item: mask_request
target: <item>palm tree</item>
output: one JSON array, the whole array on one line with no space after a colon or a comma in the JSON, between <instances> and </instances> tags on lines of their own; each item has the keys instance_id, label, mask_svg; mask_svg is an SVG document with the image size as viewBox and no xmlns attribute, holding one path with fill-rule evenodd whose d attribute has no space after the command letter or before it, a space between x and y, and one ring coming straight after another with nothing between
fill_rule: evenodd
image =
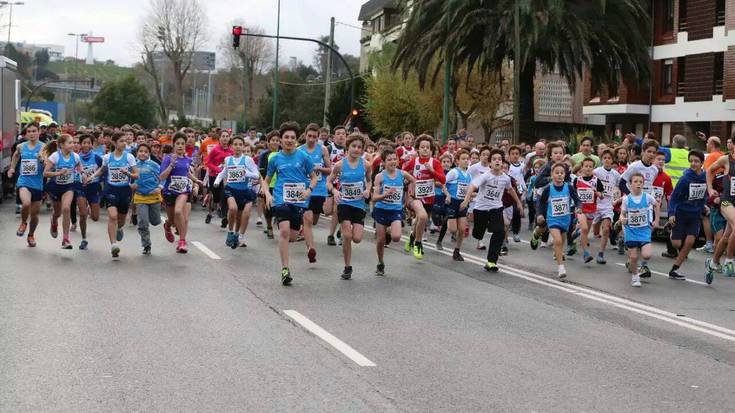
<instances>
[{"instance_id":1,"label":"palm tree","mask_svg":"<svg viewBox=\"0 0 735 413\"><path fill-rule=\"evenodd\" d=\"M647 10L648 0L414 0L406 28L398 41L398 51L393 62L393 68L402 70L405 77L411 69L417 71L422 86L430 76L433 83L442 67L437 61L443 62L448 50L455 68L466 62L471 69L486 72L498 72L505 61L514 60L514 9L516 1L520 1L520 94L519 98L520 107L521 137L534 137L534 77L538 65L545 72L558 70L572 88L585 69L590 71L593 93L605 87L614 95L621 80L634 87L647 86L650 78L649 38L650 22Z\"/></svg>"}]
</instances>

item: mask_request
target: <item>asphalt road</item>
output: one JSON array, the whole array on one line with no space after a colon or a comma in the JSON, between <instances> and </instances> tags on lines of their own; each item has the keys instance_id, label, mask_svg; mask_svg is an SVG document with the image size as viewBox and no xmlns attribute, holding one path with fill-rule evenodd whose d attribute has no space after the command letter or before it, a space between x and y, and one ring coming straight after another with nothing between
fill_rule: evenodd
<instances>
[{"instance_id":1,"label":"asphalt road","mask_svg":"<svg viewBox=\"0 0 735 413\"><path fill-rule=\"evenodd\" d=\"M465 263L454 263L448 255L427 248L425 260L418 261L393 244L386 255L387 277L373 276L376 261L371 232L354 250L354 279L341 281L342 258L339 247L327 247L325 223L317 227L318 263L308 264L304 243L292 243L293 287L280 286L276 241L267 240L252 220L247 247L232 250L224 246L225 233L215 223L205 226L199 207L192 215L189 255L176 254L159 229L153 231L153 256L141 256L136 229L127 225L120 260L111 260L102 222L91 225L89 251L78 251L79 233L71 233L75 249L67 252L48 234L49 216L45 210L37 233L38 247L30 250L14 233L19 221L9 201L0 205L0 380L0 411L419 411L709 411L733 411L735 394L728 389L735 375L735 281L718 275L712 287L701 284L704 254L694 252L683 268L693 282L673 281L657 274L639 290L631 287L620 256L609 250L607 265L582 264L579 256L567 260L569 283L554 280L556 267L547 248L532 251L526 243L512 243L499 274L482 271L482 253L467 242ZM651 268L665 275L672 262L660 256L659 244Z\"/></svg>"}]
</instances>

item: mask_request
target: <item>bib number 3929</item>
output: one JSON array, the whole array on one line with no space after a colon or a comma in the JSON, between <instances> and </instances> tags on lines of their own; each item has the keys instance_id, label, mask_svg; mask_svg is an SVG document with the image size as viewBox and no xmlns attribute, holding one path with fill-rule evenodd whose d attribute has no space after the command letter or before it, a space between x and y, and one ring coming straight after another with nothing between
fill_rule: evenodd
<instances>
[{"instance_id":1,"label":"bib number 3929","mask_svg":"<svg viewBox=\"0 0 735 413\"><path fill-rule=\"evenodd\" d=\"M430 197L434 195L434 183L433 179L431 180L416 180L415 186L416 198L422 199Z\"/></svg>"}]
</instances>

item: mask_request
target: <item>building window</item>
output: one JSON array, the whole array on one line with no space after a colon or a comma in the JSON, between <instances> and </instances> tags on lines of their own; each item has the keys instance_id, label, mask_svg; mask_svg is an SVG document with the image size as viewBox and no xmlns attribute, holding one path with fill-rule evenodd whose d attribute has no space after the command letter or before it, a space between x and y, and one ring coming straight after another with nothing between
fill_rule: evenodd
<instances>
[{"instance_id":1,"label":"building window","mask_svg":"<svg viewBox=\"0 0 735 413\"><path fill-rule=\"evenodd\" d=\"M677 96L681 97L685 95L686 91L685 75L686 73L686 61L685 57L678 57L677 60L677 83L676 87L677 91Z\"/></svg>"},{"instance_id":2,"label":"building window","mask_svg":"<svg viewBox=\"0 0 735 413\"><path fill-rule=\"evenodd\" d=\"M668 95L673 94L673 59L667 59L663 61L661 77L661 95Z\"/></svg>"},{"instance_id":3,"label":"building window","mask_svg":"<svg viewBox=\"0 0 735 413\"><path fill-rule=\"evenodd\" d=\"M713 95L723 95L724 64L724 52L714 53L714 76Z\"/></svg>"},{"instance_id":4,"label":"building window","mask_svg":"<svg viewBox=\"0 0 735 413\"><path fill-rule=\"evenodd\" d=\"M725 0L716 0L716 21L715 25L718 26L724 26L726 21Z\"/></svg>"},{"instance_id":5,"label":"building window","mask_svg":"<svg viewBox=\"0 0 735 413\"><path fill-rule=\"evenodd\" d=\"M679 3L679 29L678 29L680 32L687 31L687 0L680 0Z\"/></svg>"},{"instance_id":6,"label":"building window","mask_svg":"<svg viewBox=\"0 0 735 413\"><path fill-rule=\"evenodd\" d=\"M662 28L664 33L669 33L673 32L674 24L674 0L664 0L663 3L662 18L663 24Z\"/></svg>"}]
</instances>

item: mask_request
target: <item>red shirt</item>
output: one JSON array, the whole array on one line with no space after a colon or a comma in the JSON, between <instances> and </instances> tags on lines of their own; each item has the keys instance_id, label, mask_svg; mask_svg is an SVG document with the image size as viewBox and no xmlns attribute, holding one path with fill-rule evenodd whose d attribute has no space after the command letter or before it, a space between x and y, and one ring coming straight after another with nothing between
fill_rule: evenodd
<instances>
[{"instance_id":1,"label":"red shirt","mask_svg":"<svg viewBox=\"0 0 735 413\"><path fill-rule=\"evenodd\" d=\"M668 201L672 192L673 192L673 188L670 177L663 170L659 170L657 177L653 180L653 187L663 188L663 195L666 199ZM658 203L662 199L657 199Z\"/></svg>"},{"instance_id":2,"label":"red shirt","mask_svg":"<svg viewBox=\"0 0 735 413\"><path fill-rule=\"evenodd\" d=\"M403 168L406 162L410 161L412 156L416 156L417 154L415 149L412 147L401 146L396 149L396 153L399 159L399 168Z\"/></svg>"},{"instance_id":3,"label":"red shirt","mask_svg":"<svg viewBox=\"0 0 735 413\"><path fill-rule=\"evenodd\" d=\"M403 166L403 169L415 177L417 181L415 186L416 190L415 197L427 205L433 205L434 201L434 188L437 183L444 184L446 180L440 160L432 158L415 158L410 160L407 164ZM433 171L429 171L424 165L431 160ZM429 190L429 185L427 181L433 181ZM422 186L422 181L424 181Z\"/></svg>"},{"instance_id":4,"label":"red shirt","mask_svg":"<svg viewBox=\"0 0 735 413\"><path fill-rule=\"evenodd\" d=\"M218 175L222 170L221 166L224 160L227 156L231 156L233 152L231 147L228 147L225 151L219 143L209 153L206 158L206 166L209 172L210 177Z\"/></svg>"}]
</instances>

